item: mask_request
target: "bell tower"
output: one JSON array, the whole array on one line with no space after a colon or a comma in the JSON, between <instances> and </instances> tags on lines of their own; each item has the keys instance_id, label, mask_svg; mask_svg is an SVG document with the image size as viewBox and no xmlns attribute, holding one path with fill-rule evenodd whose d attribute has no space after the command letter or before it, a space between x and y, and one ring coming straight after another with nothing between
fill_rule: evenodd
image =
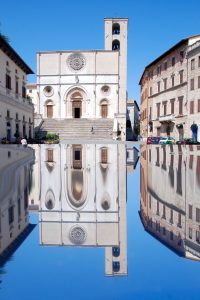
<instances>
[{"instance_id":1,"label":"bell tower","mask_svg":"<svg viewBox=\"0 0 200 300\"><path fill-rule=\"evenodd\" d=\"M128 18L104 18L105 30L105 50L119 51L119 90L118 92L119 96L118 111L116 115L120 128L118 129L122 131L121 139L126 139L122 136L126 136L126 111L127 89L127 50L128 28Z\"/></svg>"}]
</instances>

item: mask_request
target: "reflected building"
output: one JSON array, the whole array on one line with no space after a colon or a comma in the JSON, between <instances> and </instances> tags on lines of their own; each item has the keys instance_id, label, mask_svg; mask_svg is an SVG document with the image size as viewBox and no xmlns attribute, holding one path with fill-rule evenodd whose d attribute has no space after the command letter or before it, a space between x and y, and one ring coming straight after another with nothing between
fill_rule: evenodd
<instances>
[{"instance_id":1,"label":"reflected building","mask_svg":"<svg viewBox=\"0 0 200 300\"><path fill-rule=\"evenodd\" d=\"M105 275L111 276L116 275L127 275L127 251L126 228L126 150L125 145L119 144L113 144L109 145L101 144L62 144L58 145L40 145L40 164L39 219L40 241L41 245L83 247L105 247Z\"/></svg>"},{"instance_id":2,"label":"reflected building","mask_svg":"<svg viewBox=\"0 0 200 300\"><path fill-rule=\"evenodd\" d=\"M29 148L25 148L21 146L9 145L0 145L0 221L0 266L1 268L4 264L22 243L33 229L34 225L29 224L28 200L30 185L30 167L34 160L33 150Z\"/></svg>"},{"instance_id":3,"label":"reflected building","mask_svg":"<svg viewBox=\"0 0 200 300\"><path fill-rule=\"evenodd\" d=\"M199 237L200 219L200 205L199 201L200 195L200 146L182 146L174 145L160 146L153 145L145 146L141 146L141 163L140 167L141 171L140 180L141 178L140 195L140 216L145 229L148 232L161 242L178 254L185 257L198 260L200 259L200 241Z\"/></svg>"}]
</instances>

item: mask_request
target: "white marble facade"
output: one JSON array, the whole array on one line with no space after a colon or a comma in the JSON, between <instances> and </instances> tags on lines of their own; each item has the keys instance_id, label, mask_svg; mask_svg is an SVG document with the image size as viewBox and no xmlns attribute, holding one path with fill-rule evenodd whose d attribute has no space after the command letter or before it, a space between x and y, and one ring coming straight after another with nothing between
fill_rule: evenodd
<instances>
[{"instance_id":1,"label":"white marble facade","mask_svg":"<svg viewBox=\"0 0 200 300\"><path fill-rule=\"evenodd\" d=\"M54 245L90 247L92 246L101 247L105 247L106 251L105 265L105 274L109 276L116 275L127 275L127 269L126 228L126 150L124 145L85 144L81 145L62 145L43 145L39 148L40 166L39 215L40 243L43 245Z\"/></svg>"},{"instance_id":2,"label":"white marble facade","mask_svg":"<svg viewBox=\"0 0 200 300\"><path fill-rule=\"evenodd\" d=\"M39 109L38 113L44 118L62 119L79 118L87 118L94 119L103 118L116 119L118 123L118 128L122 133L122 138L125 139L126 117L126 82L127 60L127 33L128 19L105 19L105 50L75 51L57 51L41 52L37 53L37 87L39 99Z\"/></svg>"}]
</instances>

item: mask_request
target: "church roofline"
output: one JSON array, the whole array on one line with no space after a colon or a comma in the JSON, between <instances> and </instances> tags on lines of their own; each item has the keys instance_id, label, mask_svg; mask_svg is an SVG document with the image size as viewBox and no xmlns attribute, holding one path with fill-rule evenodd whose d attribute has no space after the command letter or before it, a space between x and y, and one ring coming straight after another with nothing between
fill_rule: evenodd
<instances>
[{"instance_id":1,"label":"church roofline","mask_svg":"<svg viewBox=\"0 0 200 300\"><path fill-rule=\"evenodd\" d=\"M100 50L58 50L52 51L54 50L46 51L40 51L36 52L37 54L54 53L83 53L98 52L103 52L110 53L108 52L115 53L119 53L119 51L118 50L112 51L114 50L106 50L102 49Z\"/></svg>"}]
</instances>

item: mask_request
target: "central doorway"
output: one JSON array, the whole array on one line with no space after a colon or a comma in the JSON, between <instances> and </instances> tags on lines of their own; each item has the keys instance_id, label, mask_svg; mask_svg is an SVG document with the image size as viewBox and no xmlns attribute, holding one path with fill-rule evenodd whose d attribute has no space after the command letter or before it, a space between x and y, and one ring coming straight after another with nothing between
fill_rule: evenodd
<instances>
[{"instance_id":1,"label":"central doorway","mask_svg":"<svg viewBox=\"0 0 200 300\"><path fill-rule=\"evenodd\" d=\"M52 118L53 116L53 105L47 105L47 118Z\"/></svg>"},{"instance_id":2,"label":"central doorway","mask_svg":"<svg viewBox=\"0 0 200 300\"><path fill-rule=\"evenodd\" d=\"M81 118L82 113L81 108L82 110L82 101L73 101L72 104L73 118Z\"/></svg>"}]
</instances>

